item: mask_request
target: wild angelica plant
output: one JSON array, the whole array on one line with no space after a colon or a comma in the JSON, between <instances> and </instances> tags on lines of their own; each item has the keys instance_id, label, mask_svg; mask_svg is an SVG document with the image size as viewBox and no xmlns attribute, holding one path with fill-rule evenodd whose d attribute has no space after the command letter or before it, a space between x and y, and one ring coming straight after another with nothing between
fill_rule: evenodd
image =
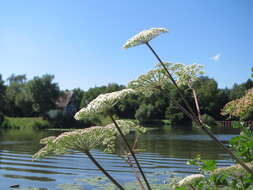
<instances>
[{"instance_id":1,"label":"wild angelica plant","mask_svg":"<svg viewBox=\"0 0 253 190\"><path fill-rule=\"evenodd\" d=\"M184 103L184 105L179 104L177 101L173 100L173 103L181 109L181 111L185 113L191 120L195 122L200 129L204 132L214 141L226 152L235 160L246 170L253 176L253 170L251 169L242 161L231 151L221 142L208 130L207 126L201 119L199 106L196 93L193 89L193 94L197 111L197 113L195 113L189 103L186 99L184 94L179 87L176 81L170 71L149 43L149 41L161 34L166 32L169 31L165 28L151 28L151 29L143 31L129 39L123 46L126 50L127 49L134 46L141 45L143 44L147 46L158 60L165 73L169 79L176 88L180 96ZM184 78L185 76L189 76L191 77L192 74L196 74L197 73L185 72L181 72L180 76ZM195 68L193 67L189 69L191 69L195 70ZM181 71L187 71L189 70L185 69ZM189 81L190 78L186 77Z\"/></svg>"}]
</instances>

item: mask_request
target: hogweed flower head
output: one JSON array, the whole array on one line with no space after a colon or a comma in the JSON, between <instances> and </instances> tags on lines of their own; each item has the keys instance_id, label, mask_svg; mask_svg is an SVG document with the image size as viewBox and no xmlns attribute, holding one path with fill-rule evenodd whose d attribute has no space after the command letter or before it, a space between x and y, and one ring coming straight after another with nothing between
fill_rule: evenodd
<instances>
[{"instance_id":1,"label":"hogweed flower head","mask_svg":"<svg viewBox=\"0 0 253 190\"><path fill-rule=\"evenodd\" d=\"M41 140L42 143L47 145L41 149L36 153L34 154L33 159L38 159L46 157L52 155L58 155L66 153L70 151L70 150L75 151L86 152L92 149L97 148L101 148L107 152L115 152L115 146L116 140L120 135L114 124L110 124L106 126L96 126L84 129L81 129L68 132L64 132L57 137L48 137ZM124 135L128 135L131 131L146 132L144 128L137 125L131 121L119 120L115 120L121 129Z\"/></svg>"},{"instance_id":2,"label":"hogweed flower head","mask_svg":"<svg viewBox=\"0 0 253 190\"><path fill-rule=\"evenodd\" d=\"M152 28L148 30L145 30L137 34L128 40L123 46L123 48L127 49L131 47L147 43L148 42L159 35L163 33L167 32L169 31L165 28Z\"/></svg>"},{"instance_id":3,"label":"hogweed flower head","mask_svg":"<svg viewBox=\"0 0 253 190\"><path fill-rule=\"evenodd\" d=\"M44 138L40 140L40 144L47 144L53 141L56 137L57 136L51 136Z\"/></svg>"},{"instance_id":4,"label":"hogweed flower head","mask_svg":"<svg viewBox=\"0 0 253 190\"><path fill-rule=\"evenodd\" d=\"M65 132L59 135L58 137L54 138L49 137L44 139L42 139L42 144L47 143L45 147L44 147L35 154L34 153L33 159L37 159L49 156L50 155L54 155L63 154L67 152L69 150L80 151L84 151L89 150L95 147L105 138L107 134L105 129L103 127L95 126L96 127L92 127L85 129L76 130L69 132Z\"/></svg>"},{"instance_id":5,"label":"hogweed flower head","mask_svg":"<svg viewBox=\"0 0 253 190\"><path fill-rule=\"evenodd\" d=\"M177 183L176 186L179 187L187 186L195 183L198 182L204 178L205 176L201 174L192 174L194 175L190 175L184 178Z\"/></svg>"},{"instance_id":6,"label":"hogweed flower head","mask_svg":"<svg viewBox=\"0 0 253 190\"><path fill-rule=\"evenodd\" d=\"M100 95L88 104L87 107L83 108L75 114L74 118L77 120L80 120L87 116L93 115L98 113L102 113L110 109L117 103L128 95L130 94L134 94L136 92L132 89L122 89L124 90L117 91L110 93L102 94Z\"/></svg>"},{"instance_id":7,"label":"hogweed flower head","mask_svg":"<svg viewBox=\"0 0 253 190\"><path fill-rule=\"evenodd\" d=\"M186 85L191 87L193 82L197 80L199 76L203 75L204 73L203 69L203 65L198 64L194 63L194 64L187 65L180 63L176 63L172 65L167 69L172 73L172 74L176 81L176 82L179 86Z\"/></svg>"},{"instance_id":8,"label":"hogweed flower head","mask_svg":"<svg viewBox=\"0 0 253 190\"><path fill-rule=\"evenodd\" d=\"M165 88L169 81L167 76L163 69L161 68L159 64L157 65L156 65L155 69L151 70L147 73L139 76L137 79L132 81L128 83L128 87L133 89L145 95L146 96L150 96L156 91L158 91ZM172 63L163 63L168 66L168 67L172 65Z\"/></svg>"},{"instance_id":9,"label":"hogweed flower head","mask_svg":"<svg viewBox=\"0 0 253 190\"><path fill-rule=\"evenodd\" d=\"M132 121L124 120L117 120L115 121L121 130L124 136L130 133L131 132L136 132L138 136L138 134L142 134L146 132L146 130L145 128L138 125ZM105 128L110 128L114 129L113 134L112 133L111 138L107 138L106 141L103 142L106 143L106 147L107 146L105 150L107 152L114 152L115 150L115 141L118 136L120 136L120 134L116 127L114 123L113 123L106 125Z\"/></svg>"}]
</instances>

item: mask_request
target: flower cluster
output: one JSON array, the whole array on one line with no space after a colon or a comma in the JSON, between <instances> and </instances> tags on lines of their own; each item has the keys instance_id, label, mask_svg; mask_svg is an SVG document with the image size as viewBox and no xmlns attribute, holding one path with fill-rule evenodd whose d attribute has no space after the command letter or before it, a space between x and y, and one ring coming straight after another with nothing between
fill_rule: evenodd
<instances>
[{"instance_id":1,"label":"flower cluster","mask_svg":"<svg viewBox=\"0 0 253 190\"><path fill-rule=\"evenodd\" d=\"M165 73L161 72L161 70L156 68L150 71L149 72L138 77L139 78L130 82L129 81L128 87L140 92L147 96L153 95L152 94L153 92L159 89L164 89L165 86L168 81L168 79Z\"/></svg>"},{"instance_id":2,"label":"flower cluster","mask_svg":"<svg viewBox=\"0 0 253 190\"><path fill-rule=\"evenodd\" d=\"M244 119L244 117L247 117L247 113L253 112L253 88L250 88L243 97L232 101L226 104L222 110L221 113L223 115L227 115L234 116L239 118Z\"/></svg>"},{"instance_id":3,"label":"flower cluster","mask_svg":"<svg viewBox=\"0 0 253 190\"><path fill-rule=\"evenodd\" d=\"M55 138L49 137L45 138L40 141L44 144L46 142L47 142L45 147L44 147L36 153L33 157L33 159L37 159L49 156L50 155L64 154L65 153L69 150L82 151L86 151L96 147L97 146L104 140L108 134L108 130L104 128L99 126L89 128L71 131L72 132L65 132Z\"/></svg>"},{"instance_id":4,"label":"flower cluster","mask_svg":"<svg viewBox=\"0 0 253 190\"><path fill-rule=\"evenodd\" d=\"M84 129L81 129L63 133L56 137L53 136L42 139L41 143L46 145L33 156L33 159L38 159L46 157L50 155L57 155L67 153L69 150L85 152L95 148L101 148L108 152L113 152L114 150L117 137L120 135L114 124L110 124L106 126L96 126ZM128 134L132 131L141 132L145 132L144 128L137 125L131 121L119 120L115 120L121 129L124 135Z\"/></svg>"},{"instance_id":5,"label":"flower cluster","mask_svg":"<svg viewBox=\"0 0 253 190\"><path fill-rule=\"evenodd\" d=\"M136 92L132 89L123 89L123 90L110 93L102 94L98 96L98 97L89 103L87 107L83 108L75 114L74 118L77 120L80 120L87 116L93 115L95 114L104 112L111 108L117 103L128 95L130 94L134 94Z\"/></svg>"},{"instance_id":6,"label":"flower cluster","mask_svg":"<svg viewBox=\"0 0 253 190\"><path fill-rule=\"evenodd\" d=\"M204 71L202 71L203 66L199 64L183 65L185 64L176 63L178 64L174 64L174 68L175 72L174 73L176 77L176 81L179 86L186 85L190 87L191 87L193 82L197 80L199 76L204 74Z\"/></svg>"},{"instance_id":7,"label":"flower cluster","mask_svg":"<svg viewBox=\"0 0 253 190\"><path fill-rule=\"evenodd\" d=\"M169 64L164 63L164 64L166 68L170 73L175 80L176 82L179 86L186 85L190 87L192 86L192 83L198 79L198 77L204 74L204 71L202 70L203 66L204 65L196 64L197 63L193 64L187 65L180 63ZM158 64L157 67L160 67L162 70L163 66L160 64Z\"/></svg>"},{"instance_id":8,"label":"flower cluster","mask_svg":"<svg viewBox=\"0 0 253 190\"><path fill-rule=\"evenodd\" d=\"M204 178L205 176L201 174L192 174L194 175L190 175L184 178L177 183L176 186L179 187L187 186L198 182Z\"/></svg>"},{"instance_id":9,"label":"flower cluster","mask_svg":"<svg viewBox=\"0 0 253 190\"><path fill-rule=\"evenodd\" d=\"M133 121L123 120L116 120L117 125L119 126L123 134L126 135L130 133L131 132L135 132L138 134L142 134L146 132L146 130L145 128L135 124ZM113 123L106 125L105 128L109 128L114 130L110 137L109 137L103 142L106 146L107 147L103 150L106 152L113 152L115 151L115 147L117 142L116 141L117 137L120 136L119 132L116 128L115 124Z\"/></svg>"},{"instance_id":10,"label":"flower cluster","mask_svg":"<svg viewBox=\"0 0 253 190\"><path fill-rule=\"evenodd\" d=\"M127 49L128 48L139 45L143 44L148 42L159 35L163 33L167 32L169 31L165 28L152 28L148 30L145 30L137 34L131 38L124 44L123 48Z\"/></svg>"},{"instance_id":11,"label":"flower cluster","mask_svg":"<svg viewBox=\"0 0 253 190\"><path fill-rule=\"evenodd\" d=\"M155 69L154 69L150 71L146 74L141 75L138 79L131 81L128 85L129 88L133 88L137 91L139 91L148 96L150 96L155 90L160 89L164 89L166 86L168 82L172 82L168 79L168 77L162 65L160 63L156 65ZM185 65L180 63L171 63L165 62L163 64L170 73L172 76L176 81L176 82L179 86L184 85L191 87L193 82L197 80L200 75L204 74L204 71L200 70L204 67L203 66L198 64Z\"/></svg>"}]
</instances>

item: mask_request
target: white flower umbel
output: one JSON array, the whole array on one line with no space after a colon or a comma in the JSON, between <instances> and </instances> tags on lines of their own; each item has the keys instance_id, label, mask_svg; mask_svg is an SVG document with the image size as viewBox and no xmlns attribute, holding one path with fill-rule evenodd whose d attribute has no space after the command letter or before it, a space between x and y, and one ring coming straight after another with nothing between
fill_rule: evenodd
<instances>
[{"instance_id":1,"label":"white flower umbel","mask_svg":"<svg viewBox=\"0 0 253 190\"><path fill-rule=\"evenodd\" d=\"M199 64L183 65L185 64L175 64L175 67L178 67L175 73L177 79L176 81L179 86L184 85L192 86L192 83L197 80L199 76L204 74L204 71L202 71L203 66Z\"/></svg>"},{"instance_id":2,"label":"white flower umbel","mask_svg":"<svg viewBox=\"0 0 253 190\"><path fill-rule=\"evenodd\" d=\"M163 89L165 85L168 81L167 76L163 74L160 70L155 69L150 71L146 74L144 74L138 77L139 78L130 82L129 81L128 87L135 89L135 90L140 92L147 96L151 96L156 90Z\"/></svg>"},{"instance_id":3,"label":"white flower umbel","mask_svg":"<svg viewBox=\"0 0 253 190\"><path fill-rule=\"evenodd\" d=\"M137 34L128 40L123 46L123 48L127 49L131 47L143 44L148 42L159 35L163 33L167 32L169 31L165 28L152 28L148 30L145 30Z\"/></svg>"},{"instance_id":4,"label":"white flower umbel","mask_svg":"<svg viewBox=\"0 0 253 190\"><path fill-rule=\"evenodd\" d=\"M116 138L111 138L115 135L117 135L117 131L116 131L115 127L107 127L95 126L89 128L71 131L72 132L65 132L61 134L57 137L52 138L50 137L45 140L41 141L44 145L46 142L46 146L44 147L35 154L34 153L33 159L38 159L46 157L50 155L57 155L66 153L70 150L74 151L78 151L85 152L90 150L99 146L104 146L104 148L108 148L105 146L107 146L105 142L108 142L108 138L112 140Z\"/></svg>"},{"instance_id":5,"label":"white flower umbel","mask_svg":"<svg viewBox=\"0 0 253 190\"><path fill-rule=\"evenodd\" d=\"M194 63L194 64L187 65L180 63L174 63L174 64L167 65L169 64L164 64L166 68L171 74L175 80L177 84L177 85L181 86L184 85L191 86L193 82L197 80L199 76L203 75L204 73L203 69L203 65L198 64ZM157 67L163 68L161 64L158 64Z\"/></svg>"},{"instance_id":6,"label":"white flower umbel","mask_svg":"<svg viewBox=\"0 0 253 190\"><path fill-rule=\"evenodd\" d=\"M181 187L191 185L198 182L205 177L204 175L200 174L192 174L194 175L190 175L186 177L179 181L176 185L177 187Z\"/></svg>"},{"instance_id":7,"label":"white flower umbel","mask_svg":"<svg viewBox=\"0 0 253 190\"><path fill-rule=\"evenodd\" d=\"M75 114L74 118L77 120L81 120L87 116L93 115L95 114L104 112L111 108L117 103L128 95L130 94L134 94L136 92L132 89L123 89L123 90L110 93L102 94L100 95L95 99L89 103L87 107L83 108Z\"/></svg>"}]
</instances>

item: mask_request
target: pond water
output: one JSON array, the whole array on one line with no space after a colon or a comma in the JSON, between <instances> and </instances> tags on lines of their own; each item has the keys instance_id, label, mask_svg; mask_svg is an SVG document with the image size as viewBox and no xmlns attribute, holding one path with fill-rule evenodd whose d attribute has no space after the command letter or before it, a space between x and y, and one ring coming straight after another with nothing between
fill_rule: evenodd
<instances>
[{"instance_id":1,"label":"pond water","mask_svg":"<svg viewBox=\"0 0 253 190\"><path fill-rule=\"evenodd\" d=\"M93 189L92 180L97 179L103 181L102 174L84 154L80 153L68 154L68 155L53 157L36 161L32 161L32 155L42 147L39 143L40 139L47 136L54 135L60 132L50 131L22 130L0 130L0 190L6 190L11 189L10 185L19 185L19 189L26 189L32 187L43 189L66 189L72 187L68 189ZM137 147L140 151L137 155L142 166L148 178L152 180L155 178L159 180L155 183L164 183L172 173L177 176L183 176L198 172L195 167L186 165L186 161L193 158L198 152L203 159L217 159L219 166L226 166L232 163L229 157L213 142L205 135L197 131L169 130L163 130L151 130L140 138L138 142ZM121 157L115 154L106 154L98 150L93 150L92 153L105 168L117 179L123 184L136 180L132 171ZM216 135L220 140L226 144L229 139L237 134L227 130L225 131L219 131ZM129 141L133 140L133 136L128 136Z\"/></svg>"}]
</instances>

